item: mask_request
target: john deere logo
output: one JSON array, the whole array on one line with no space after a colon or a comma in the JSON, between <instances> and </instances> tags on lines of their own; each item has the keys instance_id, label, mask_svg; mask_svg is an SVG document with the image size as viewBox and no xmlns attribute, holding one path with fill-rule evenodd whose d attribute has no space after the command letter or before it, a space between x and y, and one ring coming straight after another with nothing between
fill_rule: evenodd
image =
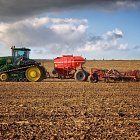
<instances>
[{"instance_id":1,"label":"john deere logo","mask_svg":"<svg viewBox=\"0 0 140 140\"><path fill-rule=\"evenodd\" d=\"M11 59L7 59L7 63L11 63Z\"/></svg>"}]
</instances>

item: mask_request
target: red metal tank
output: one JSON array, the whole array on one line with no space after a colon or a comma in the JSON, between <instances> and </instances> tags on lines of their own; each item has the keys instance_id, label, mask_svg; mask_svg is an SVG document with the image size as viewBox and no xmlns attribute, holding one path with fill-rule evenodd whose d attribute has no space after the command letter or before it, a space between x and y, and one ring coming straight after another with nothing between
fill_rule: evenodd
<instances>
[{"instance_id":1,"label":"red metal tank","mask_svg":"<svg viewBox=\"0 0 140 140\"><path fill-rule=\"evenodd\" d=\"M55 68L62 69L66 69L64 68L69 69L76 69L77 67L81 67L85 62L85 58L84 58L80 56L66 55L61 56L63 57L58 57L54 59L54 62Z\"/></svg>"},{"instance_id":2,"label":"red metal tank","mask_svg":"<svg viewBox=\"0 0 140 140\"><path fill-rule=\"evenodd\" d=\"M66 55L61 56L63 57L58 57L54 59L54 70L51 72L56 75L57 73L58 78L73 78L75 73L77 70L76 68L80 67L80 69L83 69L82 66L85 62L86 61L85 58L84 58L80 56Z\"/></svg>"}]
</instances>

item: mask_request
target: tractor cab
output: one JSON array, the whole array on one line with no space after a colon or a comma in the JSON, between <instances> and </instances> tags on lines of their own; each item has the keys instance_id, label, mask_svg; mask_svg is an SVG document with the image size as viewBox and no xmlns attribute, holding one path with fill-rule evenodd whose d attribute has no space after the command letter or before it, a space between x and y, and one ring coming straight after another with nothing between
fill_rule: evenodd
<instances>
[{"instance_id":1,"label":"tractor cab","mask_svg":"<svg viewBox=\"0 0 140 140\"><path fill-rule=\"evenodd\" d=\"M13 61L15 62L19 60L20 59L24 58L25 59L29 59L29 57L30 49L26 48L15 48L15 46L14 46L10 49L12 49L12 53Z\"/></svg>"}]
</instances>

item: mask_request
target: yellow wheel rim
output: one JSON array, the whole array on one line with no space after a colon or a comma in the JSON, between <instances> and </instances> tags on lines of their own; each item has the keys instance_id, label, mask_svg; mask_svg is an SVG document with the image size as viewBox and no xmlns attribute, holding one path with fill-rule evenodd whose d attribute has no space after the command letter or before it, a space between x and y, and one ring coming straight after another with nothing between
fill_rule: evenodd
<instances>
[{"instance_id":1,"label":"yellow wheel rim","mask_svg":"<svg viewBox=\"0 0 140 140\"><path fill-rule=\"evenodd\" d=\"M6 81L8 79L8 75L6 73L2 73L0 76L0 80L2 81Z\"/></svg>"},{"instance_id":2,"label":"yellow wheel rim","mask_svg":"<svg viewBox=\"0 0 140 140\"><path fill-rule=\"evenodd\" d=\"M25 74L27 79L32 82L35 82L39 80L41 76L41 73L39 68L35 67L31 67L27 69Z\"/></svg>"}]
</instances>

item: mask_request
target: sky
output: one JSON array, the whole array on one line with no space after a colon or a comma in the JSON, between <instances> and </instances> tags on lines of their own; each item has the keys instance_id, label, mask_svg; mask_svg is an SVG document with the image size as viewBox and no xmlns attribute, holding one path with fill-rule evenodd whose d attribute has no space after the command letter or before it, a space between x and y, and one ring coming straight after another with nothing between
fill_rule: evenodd
<instances>
[{"instance_id":1,"label":"sky","mask_svg":"<svg viewBox=\"0 0 140 140\"><path fill-rule=\"evenodd\" d=\"M26 47L31 49L30 57L37 59L52 59L58 56L69 54L78 55L85 57L87 59L117 59L140 60L140 38L139 40L140 32L140 0L0 0L0 56L11 56L11 46L22 47Z\"/></svg>"}]
</instances>

